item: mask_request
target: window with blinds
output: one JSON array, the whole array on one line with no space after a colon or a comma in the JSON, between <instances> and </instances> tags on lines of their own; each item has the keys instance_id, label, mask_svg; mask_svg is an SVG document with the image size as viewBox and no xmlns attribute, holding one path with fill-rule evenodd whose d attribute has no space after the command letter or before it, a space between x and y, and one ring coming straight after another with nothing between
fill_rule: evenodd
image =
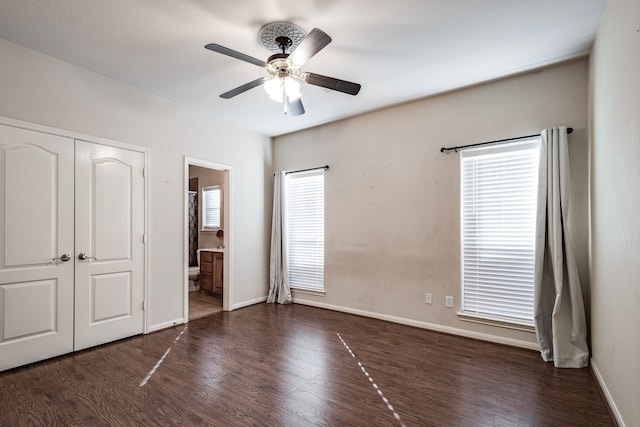
<instances>
[{"instance_id":1,"label":"window with blinds","mask_svg":"<svg viewBox=\"0 0 640 427\"><path fill-rule=\"evenodd\" d=\"M220 228L221 224L221 190L219 186L202 187L202 214L203 230L216 230Z\"/></svg>"},{"instance_id":2,"label":"window with blinds","mask_svg":"<svg viewBox=\"0 0 640 427\"><path fill-rule=\"evenodd\" d=\"M529 326L533 324L533 297L536 211L539 152L538 137L522 141L501 145L461 151L461 229L462 251L462 314L499 321Z\"/></svg>"},{"instance_id":3,"label":"window with blinds","mask_svg":"<svg viewBox=\"0 0 640 427\"><path fill-rule=\"evenodd\" d=\"M324 169L286 174L286 219L289 284L291 288L324 292Z\"/></svg>"}]
</instances>

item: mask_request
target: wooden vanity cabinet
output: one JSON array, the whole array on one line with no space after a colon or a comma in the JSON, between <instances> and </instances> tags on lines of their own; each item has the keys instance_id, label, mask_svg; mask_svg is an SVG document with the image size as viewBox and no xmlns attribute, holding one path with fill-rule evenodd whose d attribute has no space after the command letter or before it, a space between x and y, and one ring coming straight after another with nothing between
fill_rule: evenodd
<instances>
[{"instance_id":1,"label":"wooden vanity cabinet","mask_svg":"<svg viewBox=\"0 0 640 427\"><path fill-rule=\"evenodd\" d=\"M222 294L223 290L223 253L219 252L213 252L213 282L214 292Z\"/></svg>"},{"instance_id":2,"label":"wooden vanity cabinet","mask_svg":"<svg viewBox=\"0 0 640 427\"><path fill-rule=\"evenodd\" d=\"M200 286L200 290L210 293L223 293L223 253L210 251L200 251L200 276L199 280Z\"/></svg>"}]
</instances>

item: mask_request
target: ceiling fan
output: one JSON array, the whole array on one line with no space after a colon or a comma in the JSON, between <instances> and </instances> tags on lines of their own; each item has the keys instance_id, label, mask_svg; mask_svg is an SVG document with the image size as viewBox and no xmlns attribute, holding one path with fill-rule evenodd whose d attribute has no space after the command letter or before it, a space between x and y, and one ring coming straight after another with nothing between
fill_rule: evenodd
<instances>
[{"instance_id":1,"label":"ceiling fan","mask_svg":"<svg viewBox=\"0 0 640 427\"><path fill-rule=\"evenodd\" d=\"M272 99L283 103L285 115L289 113L294 116L303 115L305 111L301 98L300 87L300 82L322 87L352 95L357 95L361 88L360 84L355 83L309 72L303 72L299 69L311 58L331 42L331 37L316 27L307 34L299 26L286 22L273 22L262 27L259 33L259 38L264 47L272 51L279 52L270 56L266 62L253 57L214 43L208 44L204 48L265 68L268 73L267 76L259 78L221 94L221 98L230 99L262 84Z\"/></svg>"}]
</instances>

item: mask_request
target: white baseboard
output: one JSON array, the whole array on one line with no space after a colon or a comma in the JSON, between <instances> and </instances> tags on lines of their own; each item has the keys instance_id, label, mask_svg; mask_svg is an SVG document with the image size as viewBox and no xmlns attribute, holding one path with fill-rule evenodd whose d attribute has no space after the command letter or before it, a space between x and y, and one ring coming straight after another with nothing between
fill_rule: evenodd
<instances>
[{"instance_id":1,"label":"white baseboard","mask_svg":"<svg viewBox=\"0 0 640 427\"><path fill-rule=\"evenodd\" d=\"M264 302L267 300L267 296L262 297L251 300L245 301L238 303L232 305L230 311L256 304Z\"/></svg>"},{"instance_id":2,"label":"white baseboard","mask_svg":"<svg viewBox=\"0 0 640 427\"><path fill-rule=\"evenodd\" d=\"M184 324L186 319L182 318L178 318L173 320L172 320L152 325L150 327L148 332L150 333L175 326L180 324Z\"/></svg>"},{"instance_id":3,"label":"white baseboard","mask_svg":"<svg viewBox=\"0 0 640 427\"><path fill-rule=\"evenodd\" d=\"M591 357L590 362L590 366L596 380L603 393L607 403L619 427L625 427L625 424L619 411L609 391L601 374L600 373L594 360Z\"/></svg>"},{"instance_id":4,"label":"white baseboard","mask_svg":"<svg viewBox=\"0 0 640 427\"><path fill-rule=\"evenodd\" d=\"M539 351L539 344L515 339L502 337L471 331L405 318L388 315L357 309L318 302L294 297L292 302L300 304L358 315L415 327L460 336L501 344L537 351Z\"/></svg>"}]
</instances>

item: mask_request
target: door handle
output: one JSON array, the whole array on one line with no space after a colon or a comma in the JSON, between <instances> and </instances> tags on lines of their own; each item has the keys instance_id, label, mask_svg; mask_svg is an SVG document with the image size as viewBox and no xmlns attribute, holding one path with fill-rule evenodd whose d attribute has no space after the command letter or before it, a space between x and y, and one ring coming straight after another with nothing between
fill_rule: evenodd
<instances>
[{"instance_id":1,"label":"door handle","mask_svg":"<svg viewBox=\"0 0 640 427\"><path fill-rule=\"evenodd\" d=\"M68 254L64 254L59 257L51 259L53 260L51 261L57 261L59 260L65 262L69 261L71 258L72 257Z\"/></svg>"},{"instance_id":2,"label":"door handle","mask_svg":"<svg viewBox=\"0 0 640 427\"><path fill-rule=\"evenodd\" d=\"M79 260L88 260L90 259L99 260L95 257L89 256L85 253L83 252L79 254L78 257Z\"/></svg>"}]
</instances>

